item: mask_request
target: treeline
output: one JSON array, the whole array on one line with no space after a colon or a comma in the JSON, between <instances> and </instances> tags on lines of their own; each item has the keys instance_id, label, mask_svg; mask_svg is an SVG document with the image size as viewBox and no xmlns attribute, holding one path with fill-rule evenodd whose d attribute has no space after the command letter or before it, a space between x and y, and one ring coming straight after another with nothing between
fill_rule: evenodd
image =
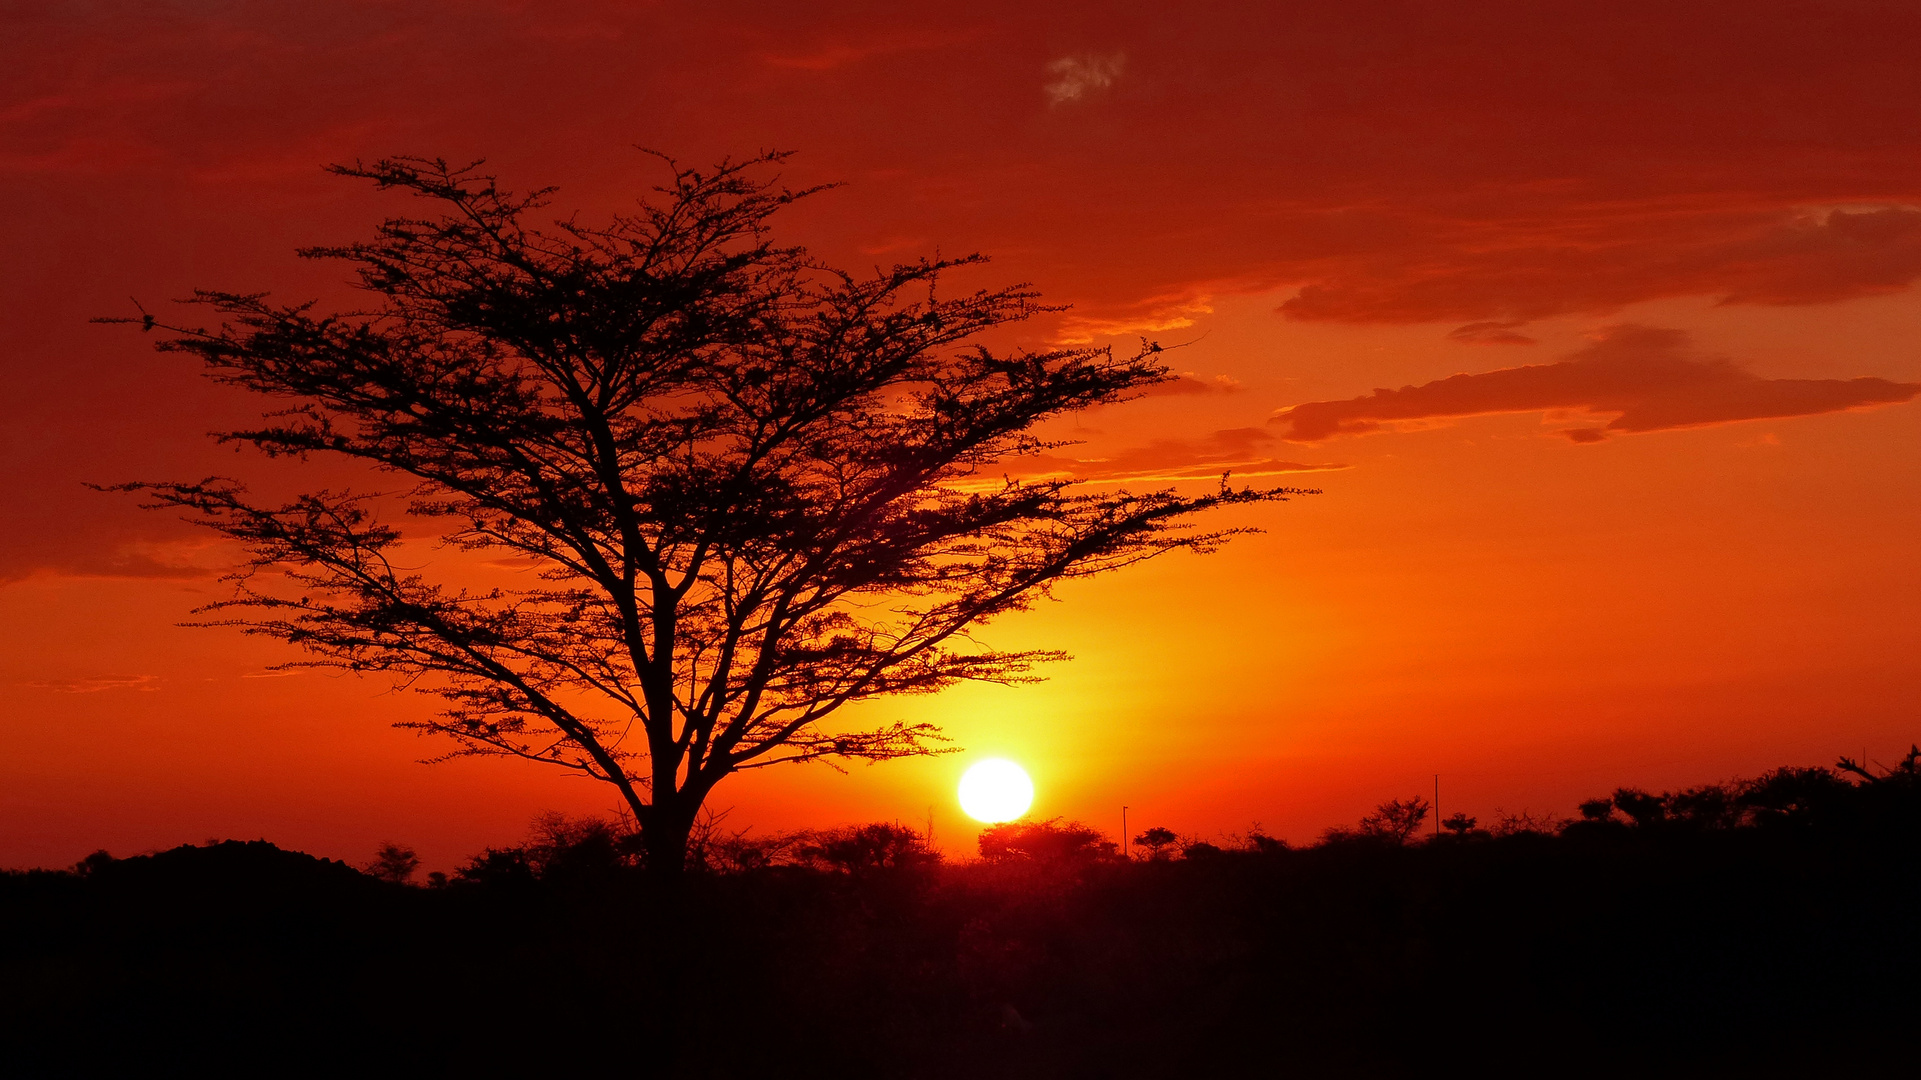
<instances>
[{"instance_id":1,"label":"treeline","mask_svg":"<svg viewBox=\"0 0 1921 1080\"><path fill-rule=\"evenodd\" d=\"M1890 767L1783 768L1749 780L1657 793L1621 788L1565 821L1515 814L1487 825L1457 814L1435 836L1425 801L1402 798L1298 848L1256 831L1214 843L1144 829L1123 860L1113 839L1070 821L1019 823L983 830L976 859L945 863L920 832L891 823L760 837L710 825L696 838L694 871L673 891L648 874L628 833L611 823L547 816L524 844L482 852L450 875L418 881L412 854L390 845L367 871L254 842L211 845L0 877L0 912L16 930L0 942L0 1047L14 1075L66 1075L128 1065L292 1074L349 1070L543 1074L593 1068L659 1076L1118 1077L1267 1074L1392 1077L1442 1066L1527 1075L1820 1075L1909 1062L1921 934L1921 750Z\"/></svg>"},{"instance_id":2,"label":"treeline","mask_svg":"<svg viewBox=\"0 0 1921 1080\"><path fill-rule=\"evenodd\" d=\"M1921 746L1879 771L1844 756L1835 767L1782 767L1761 775L1654 794L1629 786L1579 804L1579 817L1503 811L1484 828L1478 818L1458 812L1425 832L1432 805L1423 797L1389 800L1351 826L1330 827L1312 847L1477 842L1521 836L1599 836L1614 830L1705 832L1751 829L1840 833L1911 828L1921 823ZM711 818L694 831L688 863L694 873L731 875L784 868L829 873L859 874L938 865L947 861L928 835L895 822L777 833L729 832ZM452 874L432 873L422 882L434 887L535 880L640 870L644 854L636 836L616 822L548 813L536 819L526 844L485 850ZM1020 863L1068 866L1108 863L1124 859L1122 845L1086 824L1055 819L988 826L978 835L978 859L991 867ZM1128 857L1150 861L1211 858L1231 854L1269 855L1292 849L1288 842L1265 834L1257 827L1215 843L1155 826L1133 836ZM393 883L412 884L420 861L410 848L388 844L363 869Z\"/></svg>"}]
</instances>

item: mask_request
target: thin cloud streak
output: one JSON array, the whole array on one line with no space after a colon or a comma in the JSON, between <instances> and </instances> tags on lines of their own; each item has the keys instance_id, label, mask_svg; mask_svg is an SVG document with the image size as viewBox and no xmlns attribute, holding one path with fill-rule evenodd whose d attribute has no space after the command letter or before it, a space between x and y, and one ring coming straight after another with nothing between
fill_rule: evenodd
<instances>
[{"instance_id":1,"label":"thin cloud streak","mask_svg":"<svg viewBox=\"0 0 1921 1080\"><path fill-rule=\"evenodd\" d=\"M24 684L32 688L67 694L88 694L121 689L141 691L155 691L162 680L160 676L147 674L143 675L106 675L75 678L33 681Z\"/></svg>"},{"instance_id":2,"label":"thin cloud streak","mask_svg":"<svg viewBox=\"0 0 1921 1080\"><path fill-rule=\"evenodd\" d=\"M1345 469L1347 465L1330 463L1307 463L1277 459L1262 453L1262 448L1277 441L1274 433L1261 427L1218 430L1200 439L1160 439L1101 458L1080 458L1044 453L1005 459L992 473L995 479L1071 479L1090 483L1167 482L1219 479L1223 474L1245 478Z\"/></svg>"}]
</instances>

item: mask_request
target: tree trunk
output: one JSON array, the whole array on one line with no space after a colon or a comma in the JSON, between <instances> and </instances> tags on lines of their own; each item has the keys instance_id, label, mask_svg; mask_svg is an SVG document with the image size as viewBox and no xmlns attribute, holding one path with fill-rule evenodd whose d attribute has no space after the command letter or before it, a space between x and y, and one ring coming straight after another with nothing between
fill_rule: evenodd
<instances>
[{"instance_id":1,"label":"tree trunk","mask_svg":"<svg viewBox=\"0 0 1921 1080\"><path fill-rule=\"evenodd\" d=\"M656 801L643 821L641 835L646 873L664 880L678 880L684 873L694 815L671 803L666 805Z\"/></svg>"}]
</instances>

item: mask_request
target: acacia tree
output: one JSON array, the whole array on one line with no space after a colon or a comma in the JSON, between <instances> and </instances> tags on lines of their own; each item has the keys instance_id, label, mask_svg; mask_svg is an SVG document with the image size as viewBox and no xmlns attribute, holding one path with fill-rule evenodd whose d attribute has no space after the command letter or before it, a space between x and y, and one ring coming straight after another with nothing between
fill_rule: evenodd
<instances>
[{"instance_id":1,"label":"acacia tree","mask_svg":"<svg viewBox=\"0 0 1921 1080\"><path fill-rule=\"evenodd\" d=\"M1150 346L1128 358L1094 348L993 350L977 337L1046 310L1025 287L941 294L942 273L980 258L924 260L860 276L827 267L769 234L770 217L800 196L768 175L779 154L698 171L667 161L672 180L605 224L530 222L554 189L514 195L475 166L406 157L331 169L424 199L435 211L385 221L369 241L299 253L352 264L370 308L331 314L253 294L197 292L191 300L220 314L212 330L127 319L169 333L157 347L200 357L212 379L279 400L258 427L216 435L279 456L341 455L398 481L369 491L319 490L282 504L262 504L231 478L121 485L245 545L251 555L204 621L292 642L309 655L289 664L383 673L447 699L440 716L401 725L455 741L448 755L513 755L606 781L637 820L648 865L677 871L700 806L725 776L778 763L887 759L939 751L940 734L925 723L849 731L828 721L845 704L882 695L933 691L962 680L1019 681L1052 652L1003 652L975 644L968 629L1029 603L1056 582L1113 569L1174 549L1209 550L1235 530L1197 531L1187 519L1212 507L1285 498L1289 489L1093 493L1068 481L994 479L997 460L1038 449L1037 423L1126 396L1167 376ZM409 567L395 549L425 529L453 547L514 558L532 571L512 588Z\"/></svg>"}]
</instances>

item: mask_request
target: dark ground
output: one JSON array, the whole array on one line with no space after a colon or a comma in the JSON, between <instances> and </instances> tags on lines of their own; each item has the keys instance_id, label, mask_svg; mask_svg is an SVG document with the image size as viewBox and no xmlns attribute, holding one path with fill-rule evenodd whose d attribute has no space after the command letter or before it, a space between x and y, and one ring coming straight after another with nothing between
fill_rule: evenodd
<instances>
[{"instance_id":1,"label":"dark ground","mask_svg":"<svg viewBox=\"0 0 1921 1080\"><path fill-rule=\"evenodd\" d=\"M1410 845L1352 834L1308 849L1190 850L1187 857L1151 862L1032 857L946 867L913 859L843 860L688 876L671 935L657 930L674 905L645 873L591 844L541 860L500 852L442 888L406 887L262 842L222 844L0 877L0 1073L13 1076L229 1074L611 1075L909 1077L1076 1077L1518 1075L1551 1077L1915 1075L1921 941L1921 782L1851 782L1821 770L1829 778L1769 809L1755 784L1725 790L1748 803L1703 810L1683 792L1651 811L1627 793L1591 816L1554 834L1468 835ZM689 971L675 986L658 975L678 961Z\"/></svg>"}]
</instances>

